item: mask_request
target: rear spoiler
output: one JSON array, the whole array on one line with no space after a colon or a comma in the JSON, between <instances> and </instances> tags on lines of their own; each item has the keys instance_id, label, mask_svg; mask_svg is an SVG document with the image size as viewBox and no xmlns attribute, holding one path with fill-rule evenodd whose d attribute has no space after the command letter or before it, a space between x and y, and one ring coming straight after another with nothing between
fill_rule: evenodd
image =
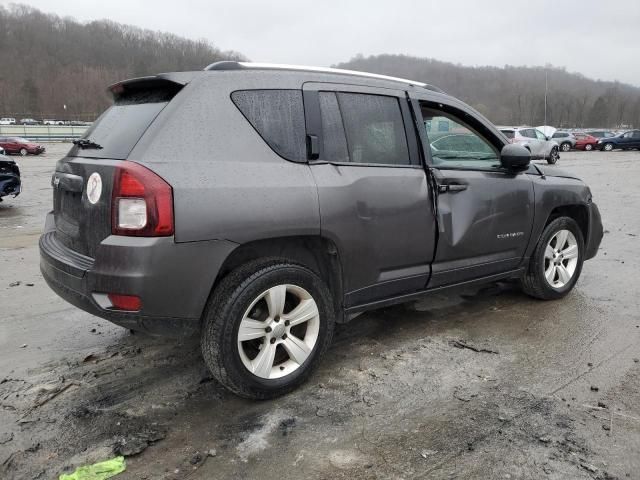
<instances>
[{"instance_id":1,"label":"rear spoiler","mask_svg":"<svg viewBox=\"0 0 640 480\"><path fill-rule=\"evenodd\" d=\"M164 90L174 95L193 79L198 72L174 72L172 73L165 73L152 76L139 77L125 80L110 85L106 90L113 95L114 101L117 101L139 92Z\"/></svg>"}]
</instances>

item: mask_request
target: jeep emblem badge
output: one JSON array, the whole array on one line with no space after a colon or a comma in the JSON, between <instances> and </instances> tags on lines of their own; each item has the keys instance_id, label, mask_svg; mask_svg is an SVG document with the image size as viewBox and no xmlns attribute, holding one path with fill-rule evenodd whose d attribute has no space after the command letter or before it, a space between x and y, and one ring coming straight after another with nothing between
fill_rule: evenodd
<instances>
[{"instance_id":1,"label":"jeep emblem badge","mask_svg":"<svg viewBox=\"0 0 640 480\"><path fill-rule=\"evenodd\" d=\"M101 195L102 187L102 182L99 173L95 172L90 175L90 176L87 182L87 195L88 199L91 204L96 204L99 200Z\"/></svg>"}]
</instances>

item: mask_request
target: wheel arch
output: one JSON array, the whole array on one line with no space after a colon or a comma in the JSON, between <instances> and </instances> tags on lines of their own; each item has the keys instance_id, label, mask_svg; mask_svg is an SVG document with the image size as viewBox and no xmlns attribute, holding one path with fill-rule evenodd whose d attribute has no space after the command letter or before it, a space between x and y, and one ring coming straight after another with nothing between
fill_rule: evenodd
<instances>
[{"instance_id":1,"label":"wheel arch","mask_svg":"<svg viewBox=\"0 0 640 480\"><path fill-rule=\"evenodd\" d=\"M232 251L224 261L219 271L212 287L212 293L222 279L232 271L240 266L252 261L270 258L277 258L303 265L312 270L322 278L332 294L336 316L336 321L342 322L344 317L343 312L343 295L344 297L342 267L338 249L333 241L320 235L302 235L259 239L242 244Z\"/></svg>"},{"instance_id":2,"label":"wheel arch","mask_svg":"<svg viewBox=\"0 0 640 480\"><path fill-rule=\"evenodd\" d=\"M589 233L589 217L588 206L581 204L572 204L568 205L556 206L550 213L543 227L545 227L554 220L560 217L565 216L573 219L579 226L585 242L587 241Z\"/></svg>"}]
</instances>

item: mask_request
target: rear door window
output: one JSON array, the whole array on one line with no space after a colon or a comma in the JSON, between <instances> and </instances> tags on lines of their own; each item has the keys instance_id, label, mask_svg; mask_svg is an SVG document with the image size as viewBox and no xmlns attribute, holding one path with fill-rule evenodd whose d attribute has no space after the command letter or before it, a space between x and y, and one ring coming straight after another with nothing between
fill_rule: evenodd
<instances>
[{"instance_id":1,"label":"rear door window","mask_svg":"<svg viewBox=\"0 0 640 480\"><path fill-rule=\"evenodd\" d=\"M337 95L345 129L350 161L356 163L392 165L411 165L404 124L398 99L390 96L341 92Z\"/></svg>"},{"instance_id":2,"label":"rear door window","mask_svg":"<svg viewBox=\"0 0 640 480\"><path fill-rule=\"evenodd\" d=\"M306 161L305 128L305 121L302 94L301 90L246 90L233 92L231 96L234 103L266 143L278 154L286 159L294 161Z\"/></svg>"}]
</instances>

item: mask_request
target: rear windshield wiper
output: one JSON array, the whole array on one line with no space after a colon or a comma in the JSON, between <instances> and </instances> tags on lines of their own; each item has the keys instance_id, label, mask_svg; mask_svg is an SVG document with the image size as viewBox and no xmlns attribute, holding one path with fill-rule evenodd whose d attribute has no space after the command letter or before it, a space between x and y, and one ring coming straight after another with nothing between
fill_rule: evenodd
<instances>
[{"instance_id":1,"label":"rear windshield wiper","mask_svg":"<svg viewBox=\"0 0 640 480\"><path fill-rule=\"evenodd\" d=\"M80 139L78 140L74 140L73 143L74 144L83 149L102 149L103 147L95 142L89 139Z\"/></svg>"}]
</instances>

